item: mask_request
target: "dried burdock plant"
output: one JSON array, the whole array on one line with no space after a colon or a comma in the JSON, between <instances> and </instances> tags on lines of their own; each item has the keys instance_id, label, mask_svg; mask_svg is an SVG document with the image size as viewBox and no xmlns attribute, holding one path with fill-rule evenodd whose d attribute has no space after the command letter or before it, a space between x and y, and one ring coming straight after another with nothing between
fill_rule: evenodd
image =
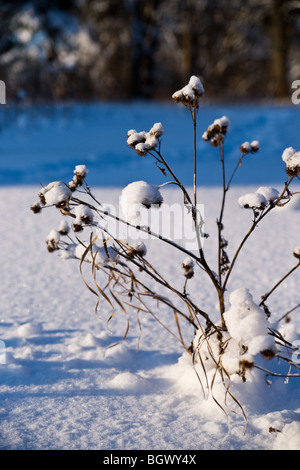
<instances>
[{"instance_id":1,"label":"dried burdock plant","mask_svg":"<svg viewBox=\"0 0 300 470\"><path fill-rule=\"evenodd\" d=\"M300 153L291 148L284 150L282 157L286 165L287 178L281 190L261 186L256 192L242 196L238 200L240 207L249 211L252 215L251 226L230 258L227 251L229 241L224 232L224 212L227 193L242 161L260 150L259 141L245 142L240 145L236 166L228 179L225 170L224 148L230 125L228 117L224 116L215 120L202 135L203 140L217 149L220 161L222 178L221 191L222 195L220 208L217 218L217 269L209 265L206 259L203 241L207 235L203 232L203 218L197 202L197 115L204 90L199 77L192 76L188 84L172 95L173 100L184 105L191 115L193 128L193 183L192 195L178 177L162 153L161 146L164 129L161 123L155 123L149 131L130 130L127 134L127 144L141 157L152 158L164 177L168 176L170 180L157 186L141 181L133 182L123 189L121 196L122 217L107 210L95 196L87 183L88 169L83 165L76 166L73 178L68 184L60 181L50 183L39 191L39 201L31 206L33 213L39 213L46 207L53 206L63 215L64 221L46 237L48 252L58 251L63 258L77 259L86 286L97 298L96 308L99 308L101 299L107 303L111 318L118 312L124 313L127 323L124 338L128 335L130 312L150 315L176 339L190 358L204 392L213 395L213 389L217 381L224 385L224 397L230 396L244 412L242 405L235 399L230 387L233 376L245 382L252 371L257 368L268 375L281 375L261 365L257 358L261 357L273 364L276 357L288 363L289 371L284 377L300 377L298 363L290 359L296 350L278 331L270 327L269 319L271 312L266 302L273 293L300 265L300 248L296 247L292 255L297 259L296 264L263 295L260 304L256 304L247 287L228 293L228 284L238 258L245 244L260 222L274 209L288 204L295 193L291 189L291 182L299 180L300 168ZM169 184L177 185L182 195L181 205L188 211L196 238L196 249L192 250L153 229L150 225L140 223L140 210L158 210L164 203L162 192L164 187ZM182 281L182 288L175 287L148 258L146 247L142 240L145 235L160 240L162 251L165 245L172 247ZM187 291L189 280L207 275L215 292L219 307L219 320L214 322L210 312L205 310ZM139 233L141 240L132 242L110 229L109 221ZM83 264L87 261L91 267L91 278L88 282L83 275ZM170 317L164 321L157 312L160 305L164 305ZM98 275L100 271L107 277L105 283L100 285ZM226 295L231 306L226 309ZM153 283L160 288L153 290ZM190 336L185 340L187 329Z\"/></svg>"}]
</instances>

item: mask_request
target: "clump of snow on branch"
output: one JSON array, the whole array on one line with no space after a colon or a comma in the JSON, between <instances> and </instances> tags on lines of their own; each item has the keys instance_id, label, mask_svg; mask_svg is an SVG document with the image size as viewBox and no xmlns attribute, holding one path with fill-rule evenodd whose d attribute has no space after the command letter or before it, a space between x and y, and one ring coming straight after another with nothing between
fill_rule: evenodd
<instances>
[{"instance_id":1,"label":"clump of snow on branch","mask_svg":"<svg viewBox=\"0 0 300 470\"><path fill-rule=\"evenodd\" d=\"M94 217L93 215L93 211L87 206L83 204L79 204L79 205L75 207L75 214L76 218L75 219L75 223L81 223L88 224L92 223Z\"/></svg>"},{"instance_id":2,"label":"clump of snow on branch","mask_svg":"<svg viewBox=\"0 0 300 470\"><path fill-rule=\"evenodd\" d=\"M163 198L159 190L159 187L148 183L143 181L136 181L126 186L122 191L120 201L120 205L122 209L123 214L127 222L135 222L138 218L140 214L139 210L142 206L148 209L152 207L160 207L163 201Z\"/></svg>"},{"instance_id":3,"label":"clump of snow on branch","mask_svg":"<svg viewBox=\"0 0 300 470\"><path fill-rule=\"evenodd\" d=\"M88 173L88 171L85 165L81 164L82 165L77 165L75 166L74 175L72 181L70 181L68 185L71 191L75 191L76 190L78 186L82 186L83 182Z\"/></svg>"},{"instance_id":4,"label":"clump of snow on branch","mask_svg":"<svg viewBox=\"0 0 300 470\"><path fill-rule=\"evenodd\" d=\"M279 196L279 192L277 189L270 187L259 187L256 193L261 194L265 197L266 200L270 203L274 202Z\"/></svg>"},{"instance_id":5,"label":"clump of snow on branch","mask_svg":"<svg viewBox=\"0 0 300 470\"><path fill-rule=\"evenodd\" d=\"M263 186L258 188L256 192L246 194L242 196L238 199L238 204L243 208L247 209L264 210L268 205L273 203L279 197L279 193L277 189L270 187Z\"/></svg>"},{"instance_id":6,"label":"clump of snow on branch","mask_svg":"<svg viewBox=\"0 0 300 470\"><path fill-rule=\"evenodd\" d=\"M133 255L137 255L141 257L142 257L146 256L147 252L147 248L144 242L135 242L137 243L133 243L132 248L130 254Z\"/></svg>"},{"instance_id":7,"label":"clump of snow on branch","mask_svg":"<svg viewBox=\"0 0 300 470\"><path fill-rule=\"evenodd\" d=\"M64 220L61 220L58 230L58 232L62 235L67 235L69 233L70 229L70 227L67 221L63 219Z\"/></svg>"},{"instance_id":8,"label":"clump of snow on branch","mask_svg":"<svg viewBox=\"0 0 300 470\"><path fill-rule=\"evenodd\" d=\"M172 99L176 102L180 102L187 106L194 106L198 107L199 103L199 99L203 96L205 92L202 84L200 78L193 75L191 76L188 84L174 93L173 92Z\"/></svg>"},{"instance_id":9,"label":"clump of snow on branch","mask_svg":"<svg viewBox=\"0 0 300 470\"><path fill-rule=\"evenodd\" d=\"M215 119L213 123L209 125L207 129L202 135L203 140L206 142L210 142L213 147L217 147L220 143L224 142L225 136L228 133L230 125L230 121L227 116L223 116L220 118Z\"/></svg>"},{"instance_id":10,"label":"clump of snow on branch","mask_svg":"<svg viewBox=\"0 0 300 470\"><path fill-rule=\"evenodd\" d=\"M63 205L69 200L71 196L71 192L68 186L62 182L58 181L50 183L45 187L40 190L39 195L41 201L44 206L45 204L58 206Z\"/></svg>"},{"instance_id":11,"label":"clump of snow on branch","mask_svg":"<svg viewBox=\"0 0 300 470\"><path fill-rule=\"evenodd\" d=\"M194 262L190 257L186 257L184 260L183 259L182 266L184 270L184 276L188 279L192 278L194 275L194 267L195 263Z\"/></svg>"},{"instance_id":12,"label":"clump of snow on branch","mask_svg":"<svg viewBox=\"0 0 300 470\"><path fill-rule=\"evenodd\" d=\"M76 165L75 167L74 174L78 177L85 178L88 173L88 171L86 167L87 166L82 164L80 165Z\"/></svg>"},{"instance_id":13,"label":"clump of snow on branch","mask_svg":"<svg viewBox=\"0 0 300 470\"><path fill-rule=\"evenodd\" d=\"M127 143L131 148L135 149L138 155L142 157L145 157L149 151L154 150L159 144L159 138L164 134L164 129L161 123L155 123L152 127L149 132L143 131L138 132L134 129L132 129L127 132Z\"/></svg>"},{"instance_id":14,"label":"clump of snow on branch","mask_svg":"<svg viewBox=\"0 0 300 470\"><path fill-rule=\"evenodd\" d=\"M257 355L261 354L265 359L270 360L274 358L276 348L274 338L268 334L269 323L263 310L256 305L250 292L247 288L241 288L232 292L230 296L230 308L225 312L224 317L228 331L216 332L209 337L209 342L199 329L193 341L194 350L196 351L195 358L196 363L204 363L206 372L215 371L216 362L221 354L222 360L222 365L230 376L239 375L244 382L247 377L247 371L251 371L254 366Z\"/></svg>"},{"instance_id":15,"label":"clump of snow on branch","mask_svg":"<svg viewBox=\"0 0 300 470\"><path fill-rule=\"evenodd\" d=\"M300 173L300 154L299 150L298 152L294 149L291 147L287 147L284 151L282 155L283 160L286 165L286 170L289 175L294 176Z\"/></svg>"},{"instance_id":16,"label":"clump of snow on branch","mask_svg":"<svg viewBox=\"0 0 300 470\"><path fill-rule=\"evenodd\" d=\"M298 258L299 260L300 258L300 246L298 246L294 248L293 253L294 257Z\"/></svg>"},{"instance_id":17,"label":"clump of snow on branch","mask_svg":"<svg viewBox=\"0 0 300 470\"><path fill-rule=\"evenodd\" d=\"M229 299L231 306L224 314L224 317L228 331L231 337L238 342L240 346L252 356L267 351L275 351L275 347L274 338L268 334L269 323L263 310L256 305L248 288L241 288L232 292Z\"/></svg>"},{"instance_id":18,"label":"clump of snow on branch","mask_svg":"<svg viewBox=\"0 0 300 470\"><path fill-rule=\"evenodd\" d=\"M56 229L52 229L47 236L46 239L47 248L49 252L52 252L58 249L58 244L60 240L60 234Z\"/></svg>"},{"instance_id":19,"label":"clump of snow on branch","mask_svg":"<svg viewBox=\"0 0 300 470\"><path fill-rule=\"evenodd\" d=\"M240 197L238 200L240 207L248 209L248 208L262 210L267 206L268 202L264 195L259 193L249 193Z\"/></svg>"},{"instance_id":20,"label":"clump of snow on branch","mask_svg":"<svg viewBox=\"0 0 300 470\"><path fill-rule=\"evenodd\" d=\"M241 143L240 149L243 154L254 153L256 153L260 148L260 144L258 140L255 140L250 143L247 141L242 144Z\"/></svg>"}]
</instances>

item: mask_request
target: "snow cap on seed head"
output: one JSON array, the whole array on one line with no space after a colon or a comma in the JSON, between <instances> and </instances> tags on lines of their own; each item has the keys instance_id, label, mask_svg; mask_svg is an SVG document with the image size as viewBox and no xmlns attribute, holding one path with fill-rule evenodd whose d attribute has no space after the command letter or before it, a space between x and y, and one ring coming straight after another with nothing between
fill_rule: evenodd
<instances>
[{"instance_id":1,"label":"snow cap on seed head","mask_svg":"<svg viewBox=\"0 0 300 470\"><path fill-rule=\"evenodd\" d=\"M267 187L263 186L264 187L259 187L256 192L263 195L269 203L271 203L275 201L279 196L279 191L276 189L271 187Z\"/></svg>"},{"instance_id":2,"label":"snow cap on seed head","mask_svg":"<svg viewBox=\"0 0 300 470\"><path fill-rule=\"evenodd\" d=\"M294 257L300 260L300 246L297 246L293 251L293 253Z\"/></svg>"},{"instance_id":3,"label":"snow cap on seed head","mask_svg":"<svg viewBox=\"0 0 300 470\"><path fill-rule=\"evenodd\" d=\"M52 252L59 249L59 248L58 244L60 240L60 236L59 232L55 229L52 229L47 236L46 239L47 248L49 252Z\"/></svg>"},{"instance_id":4,"label":"snow cap on seed head","mask_svg":"<svg viewBox=\"0 0 300 470\"><path fill-rule=\"evenodd\" d=\"M252 209L263 210L267 206L268 202L264 195L260 193L249 193L240 197L238 200L240 207L247 209Z\"/></svg>"},{"instance_id":5,"label":"snow cap on seed head","mask_svg":"<svg viewBox=\"0 0 300 470\"><path fill-rule=\"evenodd\" d=\"M194 274L194 262L190 257L186 257L183 261L182 263L182 267L184 270L184 276L188 279L192 278Z\"/></svg>"},{"instance_id":6,"label":"snow cap on seed head","mask_svg":"<svg viewBox=\"0 0 300 470\"><path fill-rule=\"evenodd\" d=\"M135 149L137 154L142 157L145 157L150 150L154 150L159 143L159 138L164 134L164 129L161 123L155 123L152 127L149 132L144 131L138 132L134 129L129 130L127 133L127 143L129 147Z\"/></svg>"},{"instance_id":7,"label":"snow cap on seed head","mask_svg":"<svg viewBox=\"0 0 300 470\"><path fill-rule=\"evenodd\" d=\"M91 208L84 204L78 204L75 208L75 214L76 218L75 219L75 224L77 221L77 223L91 224L93 221L93 213L91 209Z\"/></svg>"},{"instance_id":8,"label":"snow cap on seed head","mask_svg":"<svg viewBox=\"0 0 300 470\"><path fill-rule=\"evenodd\" d=\"M148 209L152 207L160 207L163 202L163 198L159 190L158 186L150 184L144 181L137 181L129 184L123 189L121 194L120 203L125 219L129 222L134 222L139 214L137 209L141 206Z\"/></svg>"},{"instance_id":9,"label":"snow cap on seed head","mask_svg":"<svg viewBox=\"0 0 300 470\"><path fill-rule=\"evenodd\" d=\"M39 193L39 196L42 204L54 205L59 208L65 206L71 196L71 192L67 185L60 181L57 181L50 183L45 187L42 188Z\"/></svg>"},{"instance_id":10,"label":"snow cap on seed head","mask_svg":"<svg viewBox=\"0 0 300 470\"><path fill-rule=\"evenodd\" d=\"M229 118L226 116L222 116L221 118L215 119L213 123L208 126L207 130L203 133L202 137L204 141L209 142L210 142L212 146L216 147L225 140L225 136L228 132L229 131L230 123Z\"/></svg>"},{"instance_id":11,"label":"snow cap on seed head","mask_svg":"<svg viewBox=\"0 0 300 470\"><path fill-rule=\"evenodd\" d=\"M62 220L60 223L58 231L60 234L61 235L67 235L69 233L70 229L70 227L67 221L66 220Z\"/></svg>"},{"instance_id":12,"label":"snow cap on seed head","mask_svg":"<svg viewBox=\"0 0 300 470\"><path fill-rule=\"evenodd\" d=\"M75 191L77 188L78 187L83 185L84 180L88 173L88 171L85 165L81 164L83 165L76 165L75 167L73 179L69 182L68 186L71 191Z\"/></svg>"},{"instance_id":13,"label":"snow cap on seed head","mask_svg":"<svg viewBox=\"0 0 300 470\"><path fill-rule=\"evenodd\" d=\"M241 143L240 149L243 154L254 153L256 153L260 148L260 146L259 141L255 140L250 143L247 141L242 144Z\"/></svg>"},{"instance_id":14,"label":"snow cap on seed head","mask_svg":"<svg viewBox=\"0 0 300 470\"><path fill-rule=\"evenodd\" d=\"M80 165L76 165L75 167L74 174L78 176L78 177L85 178L86 174L87 176L88 171L86 167L87 166L82 164Z\"/></svg>"},{"instance_id":15,"label":"snow cap on seed head","mask_svg":"<svg viewBox=\"0 0 300 470\"><path fill-rule=\"evenodd\" d=\"M132 249L131 253L142 257L146 256L147 252L147 249L145 244L143 243L145 242L139 241L141 242L137 242L132 245Z\"/></svg>"},{"instance_id":16,"label":"snow cap on seed head","mask_svg":"<svg viewBox=\"0 0 300 470\"><path fill-rule=\"evenodd\" d=\"M172 98L175 102L181 102L186 106L190 106L198 108L200 99L204 94L204 88L199 77L194 75L191 76L187 85L173 93Z\"/></svg>"},{"instance_id":17,"label":"snow cap on seed head","mask_svg":"<svg viewBox=\"0 0 300 470\"><path fill-rule=\"evenodd\" d=\"M286 172L291 176L295 176L299 174L300 172L300 151L297 152L296 150L291 147L288 147L283 151L282 158L284 162L286 165Z\"/></svg>"}]
</instances>

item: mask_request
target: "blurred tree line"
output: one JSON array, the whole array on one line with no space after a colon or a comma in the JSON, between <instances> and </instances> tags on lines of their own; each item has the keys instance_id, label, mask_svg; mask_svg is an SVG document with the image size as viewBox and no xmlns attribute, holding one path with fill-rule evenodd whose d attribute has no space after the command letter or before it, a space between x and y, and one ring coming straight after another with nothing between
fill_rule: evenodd
<instances>
[{"instance_id":1,"label":"blurred tree line","mask_svg":"<svg viewBox=\"0 0 300 470\"><path fill-rule=\"evenodd\" d=\"M0 78L6 82L8 99L72 100L150 98L161 99L167 97L186 82L190 75L195 74L201 77L208 96L217 99L233 99L271 97L285 97L291 94L291 81L300 78L300 1L290 0L54 0L13 1L0 1Z\"/></svg>"}]
</instances>

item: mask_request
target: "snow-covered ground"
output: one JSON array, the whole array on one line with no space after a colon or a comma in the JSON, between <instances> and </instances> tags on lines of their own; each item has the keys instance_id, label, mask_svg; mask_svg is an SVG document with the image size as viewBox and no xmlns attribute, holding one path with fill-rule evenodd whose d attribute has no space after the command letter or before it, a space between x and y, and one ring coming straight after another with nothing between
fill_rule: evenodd
<instances>
[{"instance_id":1,"label":"snow-covered ground","mask_svg":"<svg viewBox=\"0 0 300 470\"><path fill-rule=\"evenodd\" d=\"M130 316L129 336L115 348L106 347L121 340L126 326L125 317L114 317L106 329L109 307L103 303L95 314L95 297L83 284L76 260L65 260L46 251L45 236L62 220L57 211L48 209L34 216L29 207L36 200L40 182L45 184L58 179L70 181L75 164L86 164L89 170L88 180L101 202L117 204L122 188L132 181L142 179L155 184L165 181L149 157L142 159L126 146L127 129L145 130L160 121L164 126L163 149L168 162L174 162L174 170L188 186L192 180L192 152L190 120L183 108L166 105L137 103L87 106L73 106L36 111L29 108L5 118L0 140L1 164L0 213L1 264L0 305L0 338L5 344L5 364L0 364L0 449L141 449L155 450L200 449L300 449L300 379L269 378L273 385L267 385L262 374L251 382L233 384L237 398L242 402L248 419L247 433L242 414L229 412L234 404L229 401L228 416L210 399L204 400L194 372L187 363L176 340L151 317L140 314L141 331L134 312ZM238 207L238 198L264 184L271 185L280 190L285 177L281 153L288 146L300 150L298 107L208 107L199 110L199 136L214 119L226 114L232 123L226 144L228 165L232 168L239 154L238 147L244 141L259 140L263 150L245 160L237 175L236 184L229 190L224 222L230 256L251 224L251 213ZM243 287L249 288L256 302L296 263L291 253L299 243L299 203L298 199L289 207L275 211L260 224L239 258L228 291ZM210 235L204 246L208 261L215 265L216 221L220 202L220 169L216 150L199 139L199 200L205 207L205 229ZM270 299L271 324L277 327L276 321L287 311L299 303L300 272L295 271ZM147 240L147 258L172 281L177 282L182 260L175 257L173 248L165 245L162 251L157 240ZM200 274L189 282L189 293L216 316L216 297ZM176 202L179 193L167 186L164 190L165 202ZM300 338L300 321L297 309L291 316L295 329L295 340ZM160 314L164 317L169 313L163 308Z\"/></svg>"}]
</instances>

